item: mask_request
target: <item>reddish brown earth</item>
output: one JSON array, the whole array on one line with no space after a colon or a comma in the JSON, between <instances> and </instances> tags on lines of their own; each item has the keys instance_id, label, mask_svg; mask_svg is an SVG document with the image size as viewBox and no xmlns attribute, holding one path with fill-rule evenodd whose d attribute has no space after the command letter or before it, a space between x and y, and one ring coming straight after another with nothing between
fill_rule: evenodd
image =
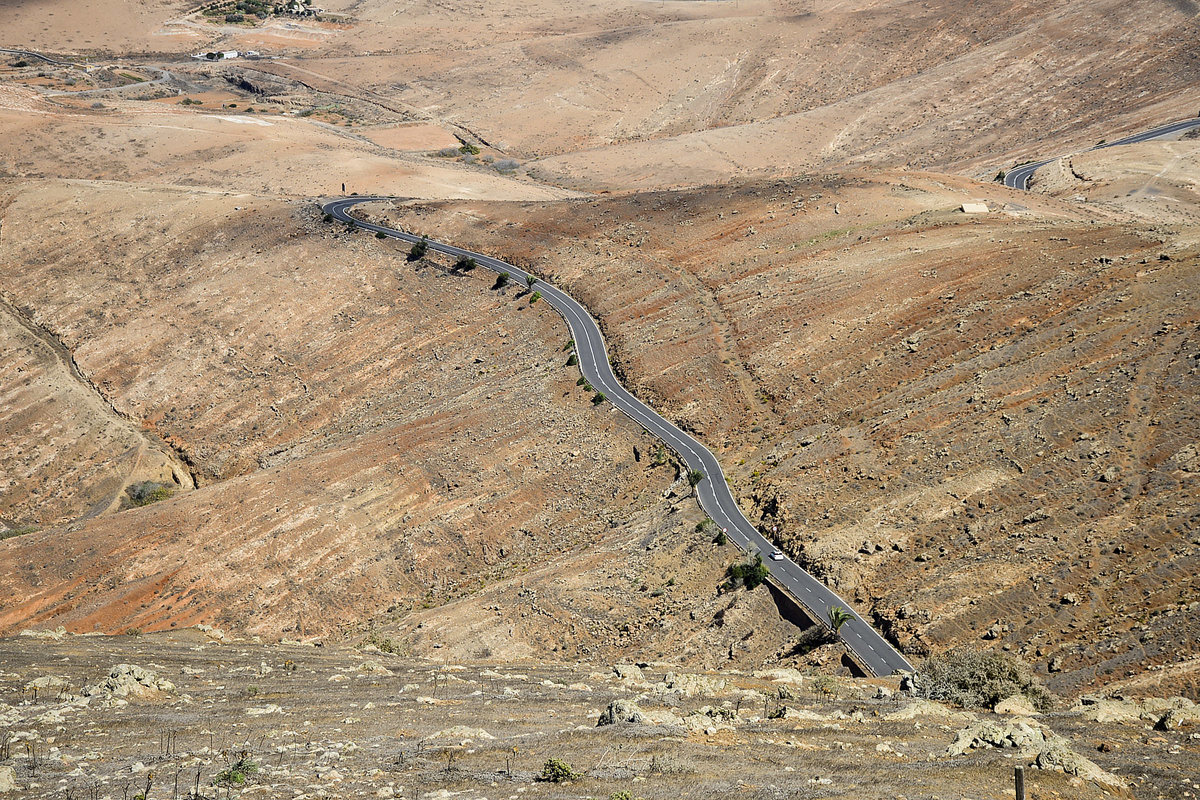
<instances>
[{"instance_id":1,"label":"reddish brown earth","mask_svg":"<svg viewBox=\"0 0 1200 800\"><path fill-rule=\"evenodd\" d=\"M492 290L486 274L450 278L437 263L406 264L396 247L319 222L315 200L342 189L420 199L390 213L404 225L520 261L569 288L598 315L629 386L718 451L741 501L800 560L848 594L911 654L971 641L1021 653L1068 695L1088 688L1196 695L1197 268L1195 140L1076 155L1039 175L1032 195L974 181L1020 159L1070 150L1197 112L1197 8L1193 2L840 3L669 3L361 4L333 0L337 21L204 22L179 4L99 4L90 28L59 3L25 4L6 20L3 44L74 54L75 65L0 63L0 524L0 616L0 631L63 624L76 631L168 628L208 621L271 637L391 633L414 655L545 659L651 655L705 665L785 662L796 635L764 593L716 595L729 554L694 531L700 515L668 465L650 466L654 444L611 410L592 407L564 361L565 328L545 306ZM128 484L146 479L176 487L169 501L119 512ZM210 64L185 58L196 50L256 48L271 58ZM171 69L177 83L124 85L156 67ZM967 217L954 209L965 200L989 200L993 214Z\"/></svg>"},{"instance_id":2,"label":"reddish brown earth","mask_svg":"<svg viewBox=\"0 0 1200 800\"><path fill-rule=\"evenodd\" d=\"M12 514L48 528L5 541L0 580L6 600L0 616L4 629L63 624L76 631L172 628L206 621L268 635L326 636L379 624L494 585L505 601L527 606L525 583L568 587L550 608L575 607L554 626L505 618L522 630L463 640L472 655L542 656L569 645L575 655L628 644L708 661L757 629L751 648L759 661L785 649L794 629L777 619L770 600L714 599L713 591L729 557L692 530L699 519L692 501L661 497L675 477L671 465L650 466L651 441L610 407L594 407L565 363L566 325L544 305L532 306L513 288L497 293L486 275L452 276L432 262L408 264L394 246L321 222L314 205L148 189L136 194L90 185L48 184L10 197L9 218L37 215L45 228L9 231L7 289L16 298L41 298L33 317L74 359L121 415L160 437L184 457L202 488L144 508L88 519L92 495L55 484L54 465L68 460L95 472L112 466L128 442L76 431L75 450L60 445L56 462L30 472L26 483L56 496L59 505L20 506L21 495L5 493ZM81 390L64 380L56 395L14 431L30 438ZM90 219L103 216L109 223L83 244L70 240ZM714 614L731 609L738 623L704 637Z\"/></svg>"},{"instance_id":3,"label":"reddish brown earth","mask_svg":"<svg viewBox=\"0 0 1200 800\"><path fill-rule=\"evenodd\" d=\"M1190 659L1195 670L1196 493L1200 431L1195 410L1198 253L1165 245L1155 229L1093 220L1088 208L930 175L864 174L542 205L443 204L399 208L389 215L405 227L511 257L567 287L599 314L621 371L639 394L717 449L746 508L779 536L788 551L871 611L910 653L974 642L1005 645L1038 665L1059 690L1074 691ZM1012 212L965 216L955 205L976 197ZM1170 681L1194 692L1194 671Z\"/></svg>"}]
</instances>

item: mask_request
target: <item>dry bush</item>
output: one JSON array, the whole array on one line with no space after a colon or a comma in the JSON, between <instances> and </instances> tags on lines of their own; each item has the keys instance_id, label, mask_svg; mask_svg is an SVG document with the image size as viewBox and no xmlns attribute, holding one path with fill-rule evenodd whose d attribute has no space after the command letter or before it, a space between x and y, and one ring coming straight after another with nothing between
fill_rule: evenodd
<instances>
[{"instance_id":1,"label":"dry bush","mask_svg":"<svg viewBox=\"0 0 1200 800\"><path fill-rule=\"evenodd\" d=\"M965 708L990 709L1003 700L1015 695L1023 695L1040 711L1049 710L1053 705L1053 696L1037 679L1025 663L1008 654L1000 652L985 652L966 647L949 650L945 654L928 657L919 669L915 685L915 694L920 697L953 704Z\"/></svg>"}]
</instances>

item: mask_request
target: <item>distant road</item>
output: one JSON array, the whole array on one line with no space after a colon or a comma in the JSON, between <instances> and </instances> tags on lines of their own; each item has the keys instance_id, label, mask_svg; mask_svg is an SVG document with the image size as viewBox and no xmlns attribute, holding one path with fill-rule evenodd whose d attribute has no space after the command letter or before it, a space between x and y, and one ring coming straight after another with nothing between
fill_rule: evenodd
<instances>
[{"instance_id":1,"label":"distant road","mask_svg":"<svg viewBox=\"0 0 1200 800\"><path fill-rule=\"evenodd\" d=\"M1107 142L1079 152L1089 152L1095 150L1147 141L1200 126L1200 117L1168 124L1151 130L1136 134L1111 142ZM1041 167L1072 154L1065 154L1052 158L1017 166L1005 174L1004 184L1012 188L1026 190L1034 172Z\"/></svg>"},{"instance_id":2,"label":"distant road","mask_svg":"<svg viewBox=\"0 0 1200 800\"><path fill-rule=\"evenodd\" d=\"M71 62L55 59L33 51L22 50L18 49L0 48L0 53L6 53L34 58L48 63L66 66L78 66Z\"/></svg>"},{"instance_id":3,"label":"distant road","mask_svg":"<svg viewBox=\"0 0 1200 800\"><path fill-rule=\"evenodd\" d=\"M831 607L839 606L854 616L841 629L841 638L860 662L875 675L889 675L896 671L914 671L912 664L854 611L849 603L786 557L778 561L765 557L776 548L743 516L732 495L718 460L707 448L627 391L614 376L599 326L583 306L559 288L539 279L535 288L550 305L563 316L571 329L582 375L616 407L676 452L689 469L699 470L705 476L696 489L701 507L738 547L746 551L761 553L774 581L794 597L820 625L826 623ZM389 197L355 197L332 200L321 207L337 220L413 244L421 237L356 219L347 212L357 203L393 200ZM473 258L478 265L498 273L508 272L517 285L524 285L529 273L500 260L451 245L428 240L428 249L457 258Z\"/></svg>"}]
</instances>

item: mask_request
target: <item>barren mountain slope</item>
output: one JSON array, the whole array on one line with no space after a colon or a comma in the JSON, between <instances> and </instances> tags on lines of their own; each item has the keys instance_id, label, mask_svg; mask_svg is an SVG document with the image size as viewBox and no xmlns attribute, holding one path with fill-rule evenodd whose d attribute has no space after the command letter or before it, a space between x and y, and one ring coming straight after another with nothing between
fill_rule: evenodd
<instances>
[{"instance_id":1,"label":"barren mountain slope","mask_svg":"<svg viewBox=\"0 0 1200 800\"><path fill-rule=\"evenodd\" d=\"M198 50L258 50L272 60L240 60L212 67L256 82L266 74L331 94L320 106L362 103L453 127L524 161L537 158L531 174L563 186L625 190L794 173L851 163L908 164L984 175L1019 158L1059 152L1169 119L1192 116L1200 106L1200 7L1190 0L971 3L918 0L859 2L764 0L647 3L640 0L562 5L545 0L464 4L335 1L339 23L283 18L232 25L185 16L175 6L141 7L119 37L80 42L71 21L48 16L39 30L23 12L10 28L10 43L120 56L122 52L175 53ZM374 175L370 158L361 155L340 167L371 192L381 192L399 176ZM250 166L223 143L229 125L218 125L211 155L217 166ZM176 55L158 55L158 63L184 76L210 68ZM146 27L156 12L161 28Z\"/></svg>"},{"instance_id":2,"label":"barren mountain slope","mask_svg":"<svg viewBox=\"0 0 1200 800\"><path fill-rule=\"evenodd\" d=\"M485 274L451 275L433 262L407 263L395 246L321 221L314 204L160 189L49 182L12 192L8 220L39 220L39 226L8 226L5 238L5 292L63 348L130 428L154 433L185 457L202 488L147 507L94 517L93 494L59 475L74 456L95 472L121 467L126 443L77 419L73 447L61 446L47 464L23 456L48 449L43 430L60 423L60 409L90 390L82 381L33 373L24 380L44 397L10 426L1 472L22 478L4 490L5 512L49 527L0 542L0 626L9 630L44 624L111 632L212 622L269 635L334 635L372 625L413 628L407 614L491 587L469 610L430 613L441 622L403 644L409 651L513 658L616 653L627 647L704 663L736 657L755 664L782 656L795 633L762 590L749 598L713 594L733 553L694 530L700 516L684 489L662 497L676 477L671 463L654 463L652 442L609 406L594 406L565 362L566 326L543 304L533 306L515 287L496 292Z\"/></svg>"},{"instance_id":3,"label":"barren mountain slope","mask_svg":"<svg viewBox=\"0 0 1200 800\"><path fill-rule=\"evenodd\" d=\"M735 188L648 194L548 206L468 204L404 207L390 212L405 227L513 257L565 285L599 314L621 370L640 394L717 449L743 501L797 558L869 608L911 653L979 640L1012 647L1051 675L1052 685L1067 693L1195 656L1196 486L1200 470L1196 405L1197 254L1165 250L1158 233L1126 224L1090 222L1093 210L992 187L915 175L777 181ZM958 203L981 195L1014 212L975 217L956 211ZM1172 678L1194 690L1191 673Z\"/></svg>"},{"instance_id":4,"label":"barren mountain slope","mask_svg":"<svg viewBox=\"0 0 1200 800\"><path fill-rule=\"evenodd\" d=\"M901 1L880 3L786 2L624 4L562 8L554 4L482 5L450 10L438 4L407 6L401 16L389 4L360 8L356 40L338 39L305 59L305 70L369 88L378 95L457 123L523 157L538 157L533 174L561 185L618 190L716 182L749 175L775 175L859 161L986 172L1005 164L1011 153L1036 155L1142 128L1149 122L1194 115L1200 105L1197 6L1158 0L987 4Z\"/></svg>"},{"instance_id":5,"label":"barren mountain slope","mask_svg":"<svg viewBox=\"0 0 1200 800\"><path fill-rule=\"evenodd\" d=\"M310 198L321 193L337 194L345 182L349 190L414 197L463 197L501 199L556 199L571 193L505 177L492 170L475 169L382 147L363 134L287 113L301 109L278 104L255 108L244 99L232 109L217 101L201 108L104 96L90 105L69 97L45 98L14 81L0 86L0 154L3 158L0 178L54 178L171 186L225 194L233 192Z\"/></svg>"}]
</instances>

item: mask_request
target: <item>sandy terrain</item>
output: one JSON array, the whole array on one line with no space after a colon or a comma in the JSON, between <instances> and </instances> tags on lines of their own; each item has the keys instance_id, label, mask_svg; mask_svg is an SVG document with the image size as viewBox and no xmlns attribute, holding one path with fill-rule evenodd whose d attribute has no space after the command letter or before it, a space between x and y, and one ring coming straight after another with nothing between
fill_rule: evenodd
<instances>
[{"instance_id":1,"label":"sandy terrain","mask_svg":"<svg viewBox=\"0 0 1200 800\"><path fill-rule=\"evenodd\" d=\"M401 151L434 151L449 147L459 147L460 143L456 138L443 128L436 126L420 124L414 124L387 128L371 129L362 132L364 136L385 147Z\"/></svg>"},{"instance_id":2,"label":"sandy terrain","mask_svg":"<svg viewBox=\"0 0 1200 800\"><path fill-rule=\"evenodd\" d=\"M1119 217L1131 215L1148 223L1175 226L1185 241L1196 243L1196 235L1200 227L1200 140L1189 138L1183 140L1155 142L1083 153L1062 159L1035 172L1034 190L1078 201L1087 200L1089 208L1104 209Z\"/></svg>"}]
</instances>

